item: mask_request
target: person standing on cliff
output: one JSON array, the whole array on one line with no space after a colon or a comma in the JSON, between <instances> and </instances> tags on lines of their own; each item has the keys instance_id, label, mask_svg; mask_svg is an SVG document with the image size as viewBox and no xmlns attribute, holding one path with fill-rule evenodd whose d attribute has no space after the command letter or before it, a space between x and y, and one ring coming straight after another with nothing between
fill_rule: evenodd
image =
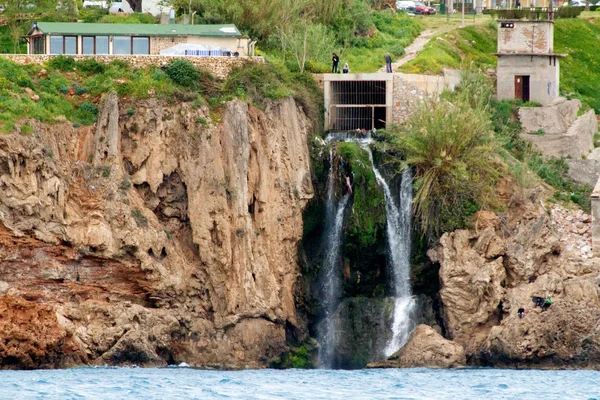
<instances>
[{"instance_id":1,"label":"person standing on cliff","mask_svg":"<svg viewBox=\"0 0 600 400\"><path fill-rule=\"evenodd\" d=\"M336 53L333 53L332 56L332 73L337 73L339 72L338 67L339 62L339 58Z\"/></svg>"},{"instance_id":2,"label":"person standing on cliff","mask_svg":"<svg viewBox=\"0 0 600 400\"><path fill-rule=\"evenodd\" d=\"M386 73L392 73L392 59L390 53L387 53L386 57L385 55L386 67Z\"/></svg>"},{"instance_id":3,"label":"person standing on cliff","mask_svg":"<svg viewBox=\"0 0 600 400\"><path fill-rule=\"evenodd\" d=\"M345 63L342 70L343 73L346 74L350 72L349 68L348 63Z\"/></svg>"}]
</instances>

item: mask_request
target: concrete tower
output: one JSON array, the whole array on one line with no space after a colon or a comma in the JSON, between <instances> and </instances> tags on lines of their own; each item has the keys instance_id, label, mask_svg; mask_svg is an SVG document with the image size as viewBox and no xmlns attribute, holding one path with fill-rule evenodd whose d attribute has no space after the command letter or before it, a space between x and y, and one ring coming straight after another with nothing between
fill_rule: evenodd
<instances>
[{"instance_id":1,"label":"concrete tower","mask_svg":"<svg viewBox=\"0 0 600 400\"><path fill-rule=\"evenodd\" d=\"M545 105L550 104L559 95L559 59L565 55L553 53L553 40L554 20L499 20L498 25L497 82L497 96L499 100L506 99L520 99L524 101L535 101Z\"/></svg>"}]
</instances>

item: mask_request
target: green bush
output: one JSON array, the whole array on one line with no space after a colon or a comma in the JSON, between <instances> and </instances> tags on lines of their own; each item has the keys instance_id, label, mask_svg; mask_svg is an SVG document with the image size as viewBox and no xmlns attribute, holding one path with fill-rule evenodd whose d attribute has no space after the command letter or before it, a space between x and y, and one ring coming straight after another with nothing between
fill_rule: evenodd
<instances>
[{"instance_id":1,"label":"green bush","mask_svg":"<svg viewBox=\"0 0 600 400\"><path fill-rule=\"evenodd\" d=\"M73 71L76 67L76 63L73 57L60 55L58 56L51 57L48 63L49 68L55 69L61 71Z\"/></svg>"},{"instance_id":2,"label":"green bush","mask_svg":"<svg viewBox=\"0 0 600 400\"><path fill-rule=\"evenodd\" d=\"M97 107L92 103L87 101L80 104L75 113L76 119L83 125L91 125L97 121L98 111Z\"/></svg>"},{"instance_id":3,"label":"green bush","mask_svg":"<svg viewBox=\"0 0 600 400\"><path fill-rule=\"evenodd\" d=\"M398 58L404 55L405 51L405 49L402 45L398 44L396 44L389 49L389 53L394 57Z\"/></svg>"},{"instance_id":4,"label":"green bush","mask_svg":"<svg viewBox=\"0 0 600 400\"><path fill-rule=\"evenodd\" d=\"M81 72L91 74L103 74L106 70L106 64L99 62L92 58L87 58L83 60L76 63L77 67Z\"/></svg>"},{"instance_id":5,"label":"green bush","mask_svg":"<svg viewBox=\"0 0 600 400\"><path fill-rule=\"evenodd\" d=\"M190 61L183 58L176 58L169 63L164 69L165 73L171 80L179 85L186 87L196 87L200 78L200 73Z\"/></svg>"},{"instance_id":6,"label":"green bush","mask_svg":"<svg viewBox=\"0 0 600 400\"><path fill-rule=\"evenodd\" d=\"M488 103L491 92L490 88L481 88L483 79L465 78L464 82L471 82L451 96L446 95L446 101L425 103L407 122L397 133L392 127L391 144L395 151L404 156L405 160L401 164L402 168L412 168L415 172L415 189L414 202L415 214L422 232L432 239L439 237L442 233L463 227L467 224L467 218L479 209L494 206L496 197L495 186L503 168L495 152L497 146L495 137L491 134Z\"/></svg>"}]
</instances>

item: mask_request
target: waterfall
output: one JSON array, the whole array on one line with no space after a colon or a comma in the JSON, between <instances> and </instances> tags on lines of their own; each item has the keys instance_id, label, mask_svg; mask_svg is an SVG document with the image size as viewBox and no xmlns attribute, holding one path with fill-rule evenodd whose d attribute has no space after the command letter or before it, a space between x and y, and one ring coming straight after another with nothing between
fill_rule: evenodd
<instances>
[{"instance_id":1,"label":"waterfall","mask_svg":"<svg viewBox=\"0 0 600 400\"><path fill-rule=\"evenodd\" d=\"M358 143L362 149L368 152L374 174L379 185L383 188L386 204L386 214L387 218L386 229L391 270L390 278L394 299L394 310L392 320L392 337L384 350L385 356L389 357L407 342L414 326L411 316L414 305L410 283L411 220L412 186L412 172L407 168L402 174L399 207L397 206L389 186L375 165L369 144L373 141L370 134L366 135L359 133L332 133L327 136L326 141L349 141ZM334 323L333 316L339 304L341 296L341 280L340 255L344 214L350 195L346 194L340 201L336 203L334 187L336 177L333 166L333 149L330 149L330 168L328 177L326 210L323 246L325 250L325 256L320 275L319 287L322 317L317 327L317 338L320 345L318 356L318 368L332 368L338 337Z\"/></svg>"},{"instance_id":2,"label":"waterfall","mask_svg":"<svg viewBox=\"0 0 600 400\"><path fill-rule=\"evenodd\" d=\"M346 194L336 206L334 186L335 186L335 175L333 165L333 150L330 148L330 168L327 185L327 194L324 245L326 253L320 276L321 301L323 317L317 328L318 341L320 345L318 353L318 368L331 368L333 364L333 358L337 341L337 333L334 326L333 317L340 300L341 283L339 261L340 255L344 212L350 196Z\"/></svg>"},{"instance_id":3,"label":"waterfall","mask_svg":"<svg viewBox=\"0 0 600 400\"><path fill-rule=\"evenodd\" d=\"M389 187L385 180L373 162L373 157L370 148L364 147L368 152L376 179L383 189L386 202L387 223L386 223L388 247L390 252L392 271L392 286L395 298L392 328L392 337L385 350L385 356L389 357L406 343L413 327L410 315L414 306L410 284L410 261L411 239L410 234L411 228L412 172L407 168L402 175L400 198L400 207L397 207Z\"/></svg>"}]
</instances>

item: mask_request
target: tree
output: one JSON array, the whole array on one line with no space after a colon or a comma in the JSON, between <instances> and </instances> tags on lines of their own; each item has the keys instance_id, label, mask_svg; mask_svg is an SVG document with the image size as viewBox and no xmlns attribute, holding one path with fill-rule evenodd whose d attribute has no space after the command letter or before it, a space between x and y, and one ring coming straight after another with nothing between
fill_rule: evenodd
<instances>
[{"instance_id":1,"label":"tree","mask_svg":"<svg viewBox=\"0 0 600 400\"><path fill-rule=\"evenodd\" d=\"M142 0L126 0L127 2L133 10L135 12L142 12Z\"/></svg>"},{"instance_id":2,"label":"tree","mask_svg":"<svg viewBox=\"0 0 600 400\"><path fill-rule=\"evenodd\" d=\"M299 68L300 72L304 72L307 60L324 60L328 55L332 53L332 46L335 41L333 35L328 32L326 26L310 23L309 19L302 19L296 24L281 31L285 36L285 40L292 55L296 61Z\"/></svg>"}]
</instances>

